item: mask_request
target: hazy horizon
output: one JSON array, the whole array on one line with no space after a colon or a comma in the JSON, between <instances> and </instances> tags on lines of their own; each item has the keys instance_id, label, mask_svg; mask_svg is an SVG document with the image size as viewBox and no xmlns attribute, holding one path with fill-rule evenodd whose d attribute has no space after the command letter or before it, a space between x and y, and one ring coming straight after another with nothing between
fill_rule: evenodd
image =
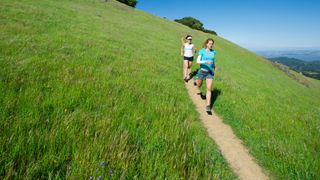
<instances>
[{"instance_id":1,"label":"hazy horizon","mask_svg":"<svg viewBox=\"0 0 320 180\"><path fill-rule=\"evenodd\" d=\"M257 54L266 58L275 58L282 57L293 58L305 61L320 61L320 50L318 49L303 49L305 50L300 49L298 50L262 50L252 51L255 52Z\"/></svg>"}]
</instances>

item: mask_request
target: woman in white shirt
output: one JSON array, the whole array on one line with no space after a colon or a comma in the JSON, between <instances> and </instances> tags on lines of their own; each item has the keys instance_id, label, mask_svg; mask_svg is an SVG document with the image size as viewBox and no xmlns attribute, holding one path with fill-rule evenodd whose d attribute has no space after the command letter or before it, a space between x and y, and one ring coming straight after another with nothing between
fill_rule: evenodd
<instances>
[{"instance_id":1,"label":"woman in white shirt","mask_svg":"<svg viewBox=\"0 0 320 180\"><path fill-rule=\"evenodd\" d=\"M182 38L181 57L182 55L184 60L183 67L184 77L184 81L187 82L190 80L190 74L189 76L191 69L192 63L194 59L194 53L196 53L196 49L193 43L192 42L192 37L191 35L187 35L185 39L187 40L186 44Z\"/></svg>"}]
</instances>

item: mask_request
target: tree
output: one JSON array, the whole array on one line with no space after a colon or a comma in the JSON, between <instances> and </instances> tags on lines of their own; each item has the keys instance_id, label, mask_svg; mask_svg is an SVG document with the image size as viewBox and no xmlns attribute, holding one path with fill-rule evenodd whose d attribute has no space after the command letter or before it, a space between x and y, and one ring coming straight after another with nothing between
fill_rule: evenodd
<instances>
[{"instance_id":1,"label":"tree","mask_svg":"<svg viewBox=\"0 0 320 180\"><path fill-rule=\"evenodd\" d=\"M185 17L181 19L177 19L173 21L175 21L185 25L193 29L199 30L203 31L204 30L203 25L203 23L196 19L192 17Z\"/></svg>"},{"instance_id":2,"label":"tree","mask_svg":"<svg viewBox=\"0 0 320 180\"><path fill-rule=\"evenodd\" d=\"M214 35L218 35L217 34L215 31L206 29L205 28L204 32L209 33Z\"/></svg>"},{"instance_id":3,"label":"tree","mask_svg":"<svg viewBox=\"0 0 320 180\"><path fill-rule=\"evenodd\" d=\"M132 7L135 7L137 5L138 1L136 0L118 0L118 1L128 5Z\"/></svg>"},{"instance_id":4,"label":"tree","mask_svg":"<svg viewBox=\"0 0 320 180\"><path fill-rule=\"evenodd\" d=\"M217 33L215 31L206 29L203 27L203 23L200 21L192 17L185 17L181 19L175 19L174 21L185 25L193 29L199 30L204 32L212 34L217 35Z\"/></svg>"}]
</instances>

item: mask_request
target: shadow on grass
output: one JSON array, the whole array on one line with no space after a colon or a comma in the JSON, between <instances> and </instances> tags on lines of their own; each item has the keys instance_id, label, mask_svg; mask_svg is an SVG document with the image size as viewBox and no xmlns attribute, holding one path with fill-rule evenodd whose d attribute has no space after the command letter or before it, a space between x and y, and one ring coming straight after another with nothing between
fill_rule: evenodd
<instances>
[{"instance_id":1,"label":"shadow on grass","mask_svg":"<svg viewBox=\"0 0 320 180\"><path fill-rule=\"evenodd\" d=\"M212 91L211 98L211 102L210 107L214 107L213 106L216 101L218 97L221 93L221 90L219 89L214 88Z\"/></svg>"}]
</instances>

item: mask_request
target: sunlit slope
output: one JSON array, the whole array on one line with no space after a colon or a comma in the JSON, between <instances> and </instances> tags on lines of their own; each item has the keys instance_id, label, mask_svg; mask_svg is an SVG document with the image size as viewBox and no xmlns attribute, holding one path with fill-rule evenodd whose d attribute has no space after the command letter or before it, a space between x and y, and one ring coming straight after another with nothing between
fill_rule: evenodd
<instances>
[{"instance_id":1,"label":"sunlit slope","mask_svg":"<svg viewBox=\"0 0 320 180\"><path fill-rule=\"evenodd\" d=\"M0 95L0 136L0 178L57 179L87 179L91 176L95 179L100 176L104 179L111 177L118 180L122 177L129 179L149 179L160 178L177 179L181 178L202 179L212 178L234 179L235 177L212 140L208 137L188 96L181 78L180 62L174 49L180 44L172 38L174 33L178 34L179 30L170 26L186 29L141 12L135 11L117 2L89 1L27 1L1 1L0 6L0 50ZM169 44L165 39L170 39ZM162 26L163 21L166 25Z\"/></svg>"},{"instance_id":2,"label":"sunlit slope","mask_svg":"<svg viewBox=\"0 0 320 180\"><path fill-rule=\"evenodd\" d=\"M194 107L188 97L182 80L181 61L179 56L180 36L188 33L192 34L199 50L207 37L212 37L216 40L217 62L218 69L214 86L220 93L213 107L233 129L257 160L273 177L289 179L302 179L319 177L319 165L320 111L319 106L320 82L300 76L310 83L308 88L273 66L267 61L224 39L195 31L174 22L132 9L114 1L106 2L102 1L0 1L1 32L0 53L1 72L0 95L1 117L1 176L15 176L44 177L72 177L107 176L112 168L114 177L137 177L144 178L163 177L176 178L185 176L195 178L212 176L226 179L234 177L216 147L206 135ZM99 167L102 161L106 161L106 167Z\"/></svg>"}]
</instances>

